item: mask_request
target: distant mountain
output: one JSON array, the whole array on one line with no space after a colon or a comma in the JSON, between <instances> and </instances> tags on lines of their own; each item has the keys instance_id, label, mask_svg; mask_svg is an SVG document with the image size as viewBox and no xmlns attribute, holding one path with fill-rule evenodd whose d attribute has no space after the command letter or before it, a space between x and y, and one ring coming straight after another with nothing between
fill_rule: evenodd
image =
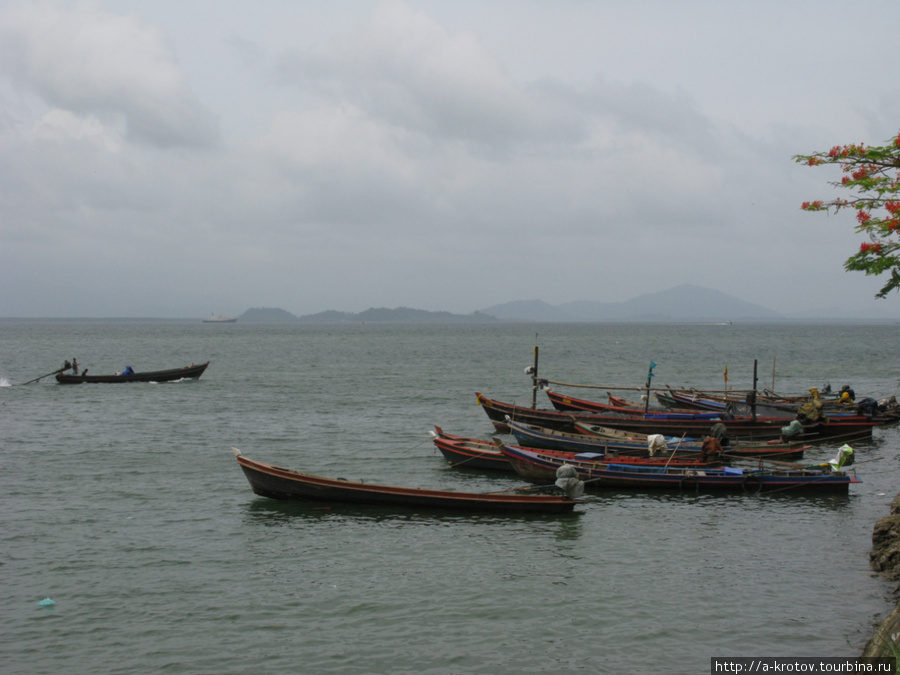
<instances>
[{"instance_id":1,"label":"distant mountain","mask_svg":"<svg viewBox=\"0 0 900 675\"><path fill-rule=\"evenodd\" d=\"M696 321L756 320L784 318L778 313L755 304L744 301L719 291L688 284L684 284L661 292L641 295L627 301L614 303L580 302L567 303L559 307L588 321L614 320L651 321L691 320Z\"/></svg>"},{"instance_id":2,"label":"distant mountain","mask_svg":"<svg viewBox=\"0 0 900 675\"><path fill-rule=\"evenodd\" d=\"M687 321L779 320L785 318L778 313L758 305L737 299L722 292L693 285L687 284L656 293L640 295L628 301L610 302L574 301L555 306L537 300L509 302L480 310L504 320L517 320L543 322L583 322L626 321L645 322Z\"/></svg>"},{"instance_id":3,"label":"distant mountain","mask_svg":"<svg viewBox=\"0 0 900 675\"><path fill-rule=\"evenodd\" d=\"M497 321L496 317L481 312L465 315L454 314L444 311L437 312L400 307L395 309L380 308L376 309L372 308L353 316L352 320L368 322L407 322L430 323L488 322Z\"/></svg>"},{"instance_id":4,"label":"distant mountain","mask_svg":"<svg viewBox=\"0 0 900 675\"><path fill-rule=\"evenodd\" d=\"M577 313L573 313L539 300L519 300L497 305L480 310L484 314L490 315L502 320L509 321L563 322L574 322L584 320L580 318Z\"/></svg>"},{"instance_id":5,"label":"distant mountain","mask_svg":"<svg viewBox=\"0 0 900 675\"><path fill-rule=\"evenodd\" d=\"M298 317L282 309L266 308L249 309L238 318L243 323L284 323L291 322L314 323L483 323L507 321L550 323L557 322L641 322L654 323L677 322L738 322L855 320L866 321L867 317L832 308L815 310L786 316L762 306L742 300L720 291L689 284L685 284L659 292L640 295L629 300L618 302L574 301L554 306L538 299L513 301L485 308L470 314L455 314L443 311L430 311L401 307L393 308L371 308L359 313L351 313L332 310ZM888 305L884 320L892 320L888 314Z\"/></svg>"},{"instance_id":6,"label":"distant mountain","mask_svg":"<svg viewBox=\"0 0 900 675\"><path fill-rule=\"evenodd\" d=\"M241 323L288 323L298 321L297 317L282 309L274 308L251 308L238 317Z\"/></svg>"},{"instance_id":7,"label":"distant mountain","mask_svg":"<svg viewBox=\"0 0 900 675\"><path fill-rule=\"evenodd\" d=\"M343 323L354 322L358 323L369 322L442 323L497 322L496 317L479 312L466 315L454 314L442 310L437 312L399 307L395 309L381 308L371 308L359 313L352 313L329 311L298 317L297 321L308 323Z\"/></svg>"},{"instance_id":8,"label":"distant mountain","mask_svg":"<svg viewBox=\"0 0 900 675\"><path fill-rule=\"evenodd\" d=\"M350 313L331 310L326 311L311 315L304 315L296 320L308 323L341 323L351 321L354 315Z\"/></svg>"}]
</instances>

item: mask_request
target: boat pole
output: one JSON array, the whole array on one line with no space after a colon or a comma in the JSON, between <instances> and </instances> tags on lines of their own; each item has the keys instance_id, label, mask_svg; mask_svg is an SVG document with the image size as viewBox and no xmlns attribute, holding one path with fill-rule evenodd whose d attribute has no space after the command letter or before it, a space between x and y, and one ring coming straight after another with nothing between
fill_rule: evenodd
<instances>
[{"instance_id":1,"label":"boat pole","mask_svg":"<svg viewBox=\"0 0 900 675\"><path fill-rule=\"evenodd\" d=\"M776 356L773 356L772 377L772 385L771 390L774 394L775 388L775 383L776 361Z\"/></svg>"},{"instance_id":2,"label":"boat pole","mask_svg":"<svg viewBox=\"0 0 900 675\"><path fill-rule=\"evenodd\" d=\"M753 378L753 389L750 395L752 396L751 409L752 418L754 422L757 420L757 412L756 401L757 397L758 375L757 367L758 363L756 359L754 359Z\"/></svg>"},{"instance_id":3,"label":"boat pole","mask_svg":"<svg viewBox=\"0 0 900 675\"><path fill-rule=\"evenodd\" d=\"M655 362L651 360L648 371L646 386L645 415L648 413L650 401L651 384L651 380L654 375L653 370L656 366Z\"/></svg>"},{"instance_id":4,"label":"boat pole","mask_svg":"<svg viewBox=\"0 0 900 675\"><path fill-rule=\"evenodd\" d=\"M532 388L533 392L532 401L532 409L536 409L536 404L538 385L538 369L539 349L537 344L534 345L534 361L532 371Z\"/></svg>"},{"instance_id":5,"label":"boat pole","mask_svg":"<svg viewBox=\"0 0 900 675\"><path fill-rule=\"evenodd\" d=\"M26 382L20 384L24 385L31 384L49 376L58 374L67 370L72 366L66 365L61 368L57 370L52 372L33 379Z\"/></svg>"}]
</instances>

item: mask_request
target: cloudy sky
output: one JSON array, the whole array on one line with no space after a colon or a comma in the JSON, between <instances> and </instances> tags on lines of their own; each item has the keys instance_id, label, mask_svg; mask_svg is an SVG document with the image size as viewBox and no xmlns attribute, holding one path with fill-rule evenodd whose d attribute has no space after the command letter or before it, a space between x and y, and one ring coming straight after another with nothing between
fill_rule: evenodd
<instances>
[{"instance_id":1,"label":"cloudy sky","mask_svg":"<svg viewBox=\"0 0 900 675\"><path fill-rule=\"evenodd\" d=\"M795 165L791 157L849 142L884 143L900 131L900 66L896 37L900 8L898 0L542 0L347 0L332 3L308 0L139 0L56 2L5 0L0 12L0 316L141 316L192 317L240 313L251 307L279 307L296 314L400 306L465 313L511 300L538 299L554 304L577 300L618 301L688 283L716 289L780 312L834 306L900 318L900 295L875 301L882 279L843 271L843 262L861 243L852 212L832 216L801 212L801 201L833 198L838 169Z\"/></svg>"}]
</instances>

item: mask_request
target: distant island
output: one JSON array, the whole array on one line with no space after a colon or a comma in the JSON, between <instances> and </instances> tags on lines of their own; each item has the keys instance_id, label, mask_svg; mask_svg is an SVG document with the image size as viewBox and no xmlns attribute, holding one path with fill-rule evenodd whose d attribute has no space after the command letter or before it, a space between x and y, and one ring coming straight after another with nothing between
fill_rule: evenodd
<instances>
[{"instance_id":1,"label":"distant island","mask_svg":"<svg viewBox=\"0 0 900 675\"><path fill-rule=\"evenodd\" d=\"M274 308L253 308L240 315L239 320L243 323L319 323L324 324L347 323L482 323L498 322L498 318L480 312L464 315L441 311L437 312L400 307L395 309L381 308L371 308L359 313L353 313L330 310L311 315L296 316L282 309Z\"/></svg>"},{"instance_id":2,"label":"distant island","mask_svg":"<svg viewBox=\"0 0 900 675\"><path fill-rule=\"evenodd\" d=\"M884 316L872 316L872 310L854 313L832 308L805 308L788 317L762 306L742 300L720 291L688 284L684 284L664 291L641 295L626 301L613 302L577 301L554 305L538 300L517 300L481 309L470 314L456 314L444 311L430 311L403 307L393 308L372 308L356 313L331 310L309 315L297 316L279 308L252 308L237 317L241 323L315 323L319 324L376 323L484 324L495 323L708 323L713 324L785 322L881 321L898 322L900 317L890 317L892 305L886 304Z\"/></svg>"}]
</instances>

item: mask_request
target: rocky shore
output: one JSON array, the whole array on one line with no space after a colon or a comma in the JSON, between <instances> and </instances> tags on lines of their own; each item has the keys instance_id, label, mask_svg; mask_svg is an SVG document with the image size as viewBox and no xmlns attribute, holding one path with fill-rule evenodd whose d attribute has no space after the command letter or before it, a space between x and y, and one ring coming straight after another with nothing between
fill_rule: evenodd
<instances>
[{"instance_id":1,"label":"rocky shore","mask_svg":"<svg viewBox=\"0 0 900 675\"><path fill-rule=\"evenodd\" d=\"M900 493L891 502L890 513L876 522L872 534L873 549L870 555L870 563L873 569L881 574L887 579L894 582L900 582ZM887 657L900 655L900 604L898 604L877 629L866 645L862 655L866 657Z\"/></svg>"}]
</instances>

